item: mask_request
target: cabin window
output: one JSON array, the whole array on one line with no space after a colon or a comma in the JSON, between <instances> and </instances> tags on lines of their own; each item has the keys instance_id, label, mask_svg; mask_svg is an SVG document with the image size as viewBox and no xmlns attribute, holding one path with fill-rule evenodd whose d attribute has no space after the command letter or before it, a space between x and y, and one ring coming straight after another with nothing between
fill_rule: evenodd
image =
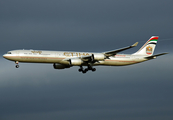
<instances>
[{"instance_id":1,"label":"cabin window","mask_svg":"<svg viewBox=\"0 0 173 120\"><path fill-rule=\"evenodd\" d=\"M7 52L7 54L13 54L11 52Z\"/></svg>"}]
</instances>

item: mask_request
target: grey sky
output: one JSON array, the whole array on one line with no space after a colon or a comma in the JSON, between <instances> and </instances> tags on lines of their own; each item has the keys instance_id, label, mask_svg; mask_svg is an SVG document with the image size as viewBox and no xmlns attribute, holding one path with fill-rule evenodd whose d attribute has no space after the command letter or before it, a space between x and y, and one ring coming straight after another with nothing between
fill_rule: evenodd
<instances>
[{"instance_id":1,"label":"grey sky","mask_svg":"<svg viewBox=\"0 0 173 120\"><path fill-rule=\"evenodd\" d=\"M9 50L20 49L62 50L83 51L94 51L99 52L111 50L130 45L137 41L141 42L137 47L122 53L132 53L136 51L153 35L157 35L160 37L156 48L155 53L167 52L171 53L151 61L135 65L123 67L97 67L97 71L93 73L89 72L84 75L77 71L78 67L71 68L66 70L54 70L52 64L20 64L20 68L16 69L14 63L6 60L1 57L0 62L0 118L2 120L31 120L63 119L102 120L113 120L117 119L122 120L130 120L173 119L173 102L172 91L173 77L172 73L173 69L173 53L172 49L173 41L172 33L173 29L173 20L172 9L173 0L144 0L146 1L138 0L89 0L85 1L75 0L31 0L27 1L19 0L0 0L0 40L1 56Z\"/></svg>"}]
</instances>

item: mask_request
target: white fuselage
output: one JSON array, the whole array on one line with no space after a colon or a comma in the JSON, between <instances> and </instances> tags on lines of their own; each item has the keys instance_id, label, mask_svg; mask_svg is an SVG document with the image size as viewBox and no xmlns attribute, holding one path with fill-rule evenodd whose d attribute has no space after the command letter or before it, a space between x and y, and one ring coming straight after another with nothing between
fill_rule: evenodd
<instances>
[{"instance_id":1,"label":"white fuselage","mask_svg":"<svg viewBox=\"0 0 173 120\"><path fill-rule=\"evenodd\" d=\"M8 60L21 62L34 63L57 63L62 64L69 65L69 62L64 60L64 59L71 58L69 59L76 58L83 56L88 56L93 54L97 54L98 53L80 52L73 52L55 51L51 51L33 50L13 50L15 51L10 51L6 54L2 56ZM109 57L109 58L96 62L92 65L102 65L115 66L119 66L135 64L141 62L146 61L145 56L136 55L118 54L117 55Z\"/></svg>"}]
</instances>

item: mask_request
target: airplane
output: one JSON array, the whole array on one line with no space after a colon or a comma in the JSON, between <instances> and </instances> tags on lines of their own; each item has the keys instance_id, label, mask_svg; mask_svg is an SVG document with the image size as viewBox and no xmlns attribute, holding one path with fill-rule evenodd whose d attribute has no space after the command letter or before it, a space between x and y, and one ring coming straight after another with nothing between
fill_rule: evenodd
<instances>
[{"instance_id":1,"label":"airplane","mask_svg":"<svg viewBox=\"0 0 173 120\"><path fill-rule=\"evenodd\" d=\"M80 72L85 73L90 70L92 71L96 71L96 68L93 68L93 66L100 66L98 65L107 66L122 66L135 64L154 59L158 56L164 55L169 53L164 53L153 55L159 36L152 36L138 51L132 54L117 54L120 52L134 47L137 46L138 42L130 46L110 51L99 53L82 52L56 51L52 51L32 50L18 50L8 51L7 54L4 54L3 57L11 61L15 61L16 67L17 68L19 68L19 62L34 63L52 63L54 69L64 69L69 68L73 66L77 66L81 67L77 70ZM87 66L84 70L83 66Z\"/></svg>"}]
</instances>

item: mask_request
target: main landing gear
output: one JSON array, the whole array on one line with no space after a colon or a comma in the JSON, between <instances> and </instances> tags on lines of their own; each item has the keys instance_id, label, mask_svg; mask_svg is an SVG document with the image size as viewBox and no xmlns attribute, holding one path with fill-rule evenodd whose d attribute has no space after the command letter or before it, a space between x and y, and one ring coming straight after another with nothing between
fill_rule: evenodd
<instances>
[{"instance_id":1,"label":"main landing gear","mask_svg":"<svg viewBox=\"0 0 173 120\"><path fill-rule=\"evenodd\" d=\"M80 72L85 73L90 70L94 72L95 70L96 72L96 68L94 68L90 65L88 65L88 68L83 69L83 67L81 65L80 68L77 70Z\"/></svg>"},{"instance_id":2,"label":"main landing gear","mask_svg":"<svg viewBox=\"0 0 173 120\"><path fill-rule=\"evenodd\" d=\"M19 64L18 66L19 62L17 61L15 61L16 66L14 67L19 68Z\"/></svg>"}]
</instances>

